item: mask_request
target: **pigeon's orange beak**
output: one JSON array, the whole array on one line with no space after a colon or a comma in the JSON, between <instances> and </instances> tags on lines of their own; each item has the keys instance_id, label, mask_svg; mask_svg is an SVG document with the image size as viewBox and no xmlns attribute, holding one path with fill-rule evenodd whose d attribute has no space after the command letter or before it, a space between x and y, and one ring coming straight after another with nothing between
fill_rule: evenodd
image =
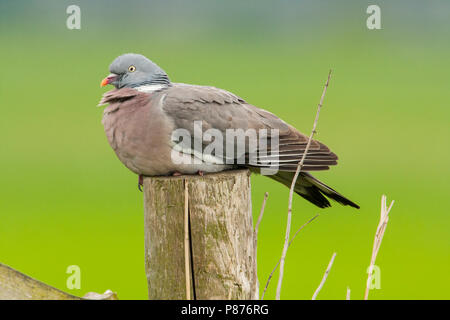
<instances>
[{"instance_id":1,"label":"pigeon's orange beak","mask_svg":"<svg viewBox=\"0 0 450 320\"><path fill-rule=\"evenodd\" d=\"M102 81L100 85L102 87L106 86L106 85L110 84L116 80L118 76L115 74L111 74L109 75L105 78Z\"/></svg>"}]
</instances>

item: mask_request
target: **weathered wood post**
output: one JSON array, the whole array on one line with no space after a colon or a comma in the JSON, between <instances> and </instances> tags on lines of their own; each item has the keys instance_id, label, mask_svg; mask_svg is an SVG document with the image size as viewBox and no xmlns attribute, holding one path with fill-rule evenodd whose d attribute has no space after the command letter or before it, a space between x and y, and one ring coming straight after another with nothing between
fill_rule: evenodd
<instances>
[{"instance_id":1,"label":"weathered wood post","mask_svg":"<svg viewBox=\"0 0 450 320\"><path fill-rule=\"evenodd\" d=\"M117 300L117 294L109 290L107 290L104 294L100 294L93 292L89 292L82 297L78 297L67 293L46 284L28 276L10 267L0 263L0 300L81 300L85 299L90 300Z\"/></svg>"},{"instance_id":2,"label":"weathered wood post","mask_svg":"<svg viewBox=\"0 0 450 320\"><path fill-rule=\"evenodd\" d=\"M252 220L250 181L249 170L237 170L199 176L161 177L144 177L145 239L145 254L149 299L258 299L258 286L256 266L256 253Z\"/></svg>"}]
</instances>

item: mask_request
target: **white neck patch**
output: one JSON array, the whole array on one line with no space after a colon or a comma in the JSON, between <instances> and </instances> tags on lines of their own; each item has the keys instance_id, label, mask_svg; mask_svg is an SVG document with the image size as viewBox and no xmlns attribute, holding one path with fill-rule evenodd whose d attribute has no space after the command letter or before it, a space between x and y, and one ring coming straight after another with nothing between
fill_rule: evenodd
<instances>
[{"instance_id":1,"label":"white neck patch","mask_svg":"<svg viewBox=\"0 0 450 320\"><path fill-rule=\"evenodd\" d=\"M140 92L149 93L163 89L167 87L167 85L161 84L157 84L153 85L143 85L138 87L134 87L134 89L140 91Z\"/></svg>"}]
</instances>

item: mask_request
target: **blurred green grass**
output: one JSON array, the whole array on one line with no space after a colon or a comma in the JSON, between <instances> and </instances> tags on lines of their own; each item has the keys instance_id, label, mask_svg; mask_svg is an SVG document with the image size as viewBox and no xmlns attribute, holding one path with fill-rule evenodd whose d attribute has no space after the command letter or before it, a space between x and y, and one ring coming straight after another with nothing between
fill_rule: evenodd
<instances>
[{"instance_id":1,"label":"blurred green grass","mask_svg":"<svg viewBox=\"0 0 450 320\"><path fill-rule=\"evenodd\" d=\"M293 204L293 230L318 212L322 215L302 232L288 251L282 297L288 299L310 299L321 278L332 253L337 252L336 262L318 299L344 299L347 285L352 289L352 298L362 298L375 230L378 223L381 193L396 201L377 261L381 269L381 290L370 291L373 299L417 298L448 299L450 251L448 206L449 178L449 69L449 24L439 9L445 2L435 1L426 9L418 2L402 12L402 3L392 4L382 2L383 30L369 31L364 27L366 2L355 5L347 1L340 6L327 1L327 11L310 1L278 7L266 2L220 4L214 3L188 13L198 19L183 18L184 11L165 4L134 2L125 12L122 4L79 2L82 9L82 30L70 31L65 28L65 9L70 2L0 3L1 78L0 83L1 184L0 219L0 261L47 283L74 294L111 289L118 292L120 298L146 299L144 264L142 195L136 188L137 178L118 161L108 145L100 122L102 109L95 107L104 91L98 84L108 72L108 65L118 55L125 52L143 53L165 69L173 81L217 86L234 92L253 104L273 112L305 133L309 133L328 70L333 68L333 76L319 121L317 137L340 156L339 166L318 174L319 178L362 206L359 211L337 205L321 211L298 197ZM288 189L264 177L256 176L252 179L254 215L258 214L264 192L270 193L265 215L260 228L258 270L261 286L281 255L286 220ZM82 274L80 291L65 288L67 265L80 265ZM274 298L276 278L269 288L267 298ZM158 19L158 10L170 14L170 20ZM232 9L234 19L226 14ZM142 19L148 12L150 19Z\"/></svg>"}]
</instances>

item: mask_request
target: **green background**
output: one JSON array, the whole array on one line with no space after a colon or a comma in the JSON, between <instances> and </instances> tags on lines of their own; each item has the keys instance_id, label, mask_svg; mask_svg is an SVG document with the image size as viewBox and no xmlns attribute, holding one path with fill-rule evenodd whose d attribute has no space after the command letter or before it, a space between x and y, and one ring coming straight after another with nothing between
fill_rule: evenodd
<instances>
[{"instance_id":1,"label":"green background","mask_svg":"<svg viewBox=\"0 0 450 320\"><path fill-rule=\"evenodd\" d=\"M231 91L257 106L270 110L303 132L309 134L328 69L334 72L319 121L317 137L340 156L339 166L315 175L362 206L359 211L336 204L330 209L320 210L297 196L293 204L293 231L316 213L322 214L300 234L288 251L282 295L283 299L310 299L320 280L333 252L337 252L336 261L318 299L345 299L347 285L354 299L362 299L383 193L395 202L377 261L381 271L381 289L371 291L371 299L448 299L450 251L449 181L450 31L450 1L191 1L0 1L0 169L0 261L51 285L77 295L113 289L123 299L146 299L142 194L136 188L137 178L120 163L107 143L101 123L102 109L95 106L106 89L98 85L109 72L107 67L115 57L126 52L142 53L163 67L174 82L213 85ZM252 178L254 217L258 214L265 190L271 193L260 229L258 273L262 285L281 254L286 222L288 189L263 176ZM382 30L368 30L366 8L370 3L381 6ZM66 289L66 267L77 264L81 269L81 290ZM81 30L68 30L66 9L71 3L81 6ZM267 294L268 299L275 296L276 274Z\"/></svg>"}]
</instances>

